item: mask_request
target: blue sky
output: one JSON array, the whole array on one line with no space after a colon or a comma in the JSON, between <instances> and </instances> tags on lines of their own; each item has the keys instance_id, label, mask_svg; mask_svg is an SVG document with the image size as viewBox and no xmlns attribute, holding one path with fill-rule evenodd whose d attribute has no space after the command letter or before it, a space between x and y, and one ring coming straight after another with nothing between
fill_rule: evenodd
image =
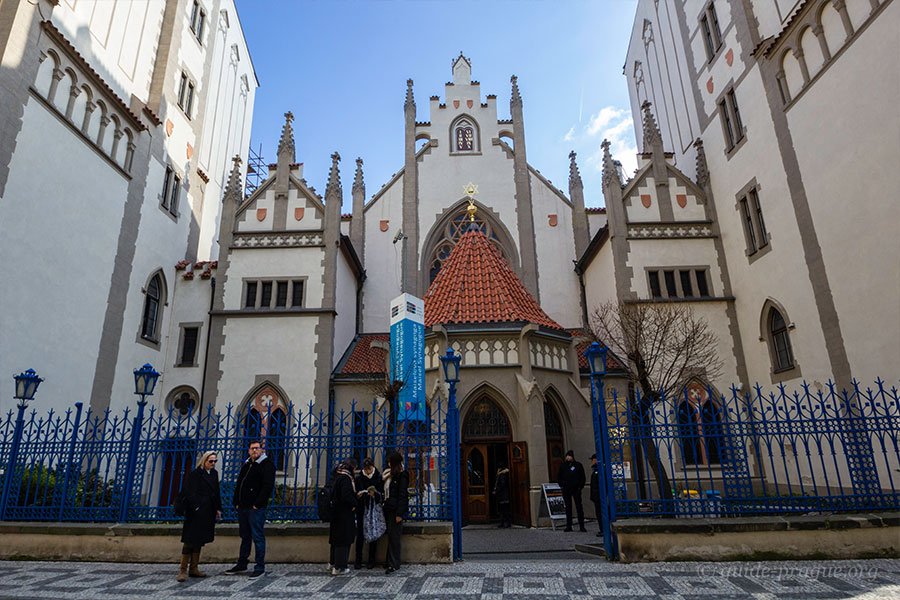
<instances>
[{"instance_id":1,"label":"blue sky","mask_svg":"<svg viewBox=\"0 0 900 600\"><path fill-rule=\"evenodd\" d=\"M332 152L340 152L345 212L349 211L355 157L363 157L368 200L403 166L403 106L406 78L413 78L419 121L429 120L428 97L438 94L444 101L444 84L452 79L450 64L462 51L472 62L472 79L480 81L482 94L497 94L498 118L509 118L510 75L516 74L524 103L525 133L529 163L567 193L569 150L577 151L588 206L603 206L599 157L601 139L608 136L627 173L634 168L634 136L625 77L622 72L637 0L481 0L379 0L367 1L329 0L235 0L260 85L255 100L252 145L273 163L285 111L293 110L297 160L304 163L304 178L323 194Z\"/></svg>"}]
</instances>

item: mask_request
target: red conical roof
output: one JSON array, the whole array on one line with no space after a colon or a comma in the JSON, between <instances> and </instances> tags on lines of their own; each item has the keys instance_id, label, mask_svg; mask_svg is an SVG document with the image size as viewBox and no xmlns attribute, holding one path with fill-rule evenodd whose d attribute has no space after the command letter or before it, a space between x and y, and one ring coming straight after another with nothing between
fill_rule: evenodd
<instances>
[{"instance_id":1,"label":"red conical roof","mask_svg":"<svg viewBox=\"0 0 900 600\"><path fill-rule=\"evenodd\" d=\"M473 230L465 233L454 247L425 296L425 327L437 324L528 322L555 329L564 329L545 313L529 293L498 250L480 230Z\"/></svg>"}]
</instances>

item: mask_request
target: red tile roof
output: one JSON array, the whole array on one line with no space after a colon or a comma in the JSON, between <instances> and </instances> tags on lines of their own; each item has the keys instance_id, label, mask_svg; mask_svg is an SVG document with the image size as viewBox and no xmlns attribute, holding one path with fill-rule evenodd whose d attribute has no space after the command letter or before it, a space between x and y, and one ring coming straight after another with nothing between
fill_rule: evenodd
<instances>
[{"instance_id":1,"label":"red tile roof","mask_svg":"<svg viewBox=\"0 0 900 600\"><path fill-rule=\"evenodd\" d=\"M429 327L435 324L469 323L528 322L559 330L564 329L546 314L528 292L496 247L490 243L481 231L469 231L464 234L451 252L439 273L425 295L425 326Z\"/></svg>"},{"instance_id":2,"label":"red tile roof","mask_svg":"<svg viewBox=\"0 0 900 600\"><path fill-rule=\"evenodd\" d=\"M390 343L390 334L361 334L355 343L348 358L340 372L342 374L376 374L385 372L385 362L387 351L382 348L372 347L371 343L377 341Z\"/></svg>"}]
</instances>

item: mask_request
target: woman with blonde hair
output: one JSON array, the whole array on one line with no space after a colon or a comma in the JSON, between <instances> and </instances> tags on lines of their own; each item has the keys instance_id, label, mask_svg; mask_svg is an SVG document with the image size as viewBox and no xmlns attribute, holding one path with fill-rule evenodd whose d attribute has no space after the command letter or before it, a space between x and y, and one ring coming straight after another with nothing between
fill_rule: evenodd
<instances>
[{"instance_id":1,"label":"woman with blonde hair","mask_svg":"<svg viewBox=\"0 0 900 600\"><path fill-rule=\"evenodd\" d=\"M207 451L201 456L197 466L189 475L186 483L185 518L181 540L183 544L179 575L177 581L184 582L187 576L194 577L207 577L198 568L200 553L203 545L213 541L216 520L221 517L221 503L218 473L215 468L218 459L216 451Z\"/></svg>"}]
</instances>

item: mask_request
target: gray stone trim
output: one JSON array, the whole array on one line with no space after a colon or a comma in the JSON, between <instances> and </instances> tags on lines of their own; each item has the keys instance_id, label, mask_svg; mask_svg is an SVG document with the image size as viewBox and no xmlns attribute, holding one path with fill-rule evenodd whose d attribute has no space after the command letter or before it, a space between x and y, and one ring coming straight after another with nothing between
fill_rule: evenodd
<instances>
[{"instance_id":1,"label":"gray stone trim","mask_svg":"<svg viewBox=\"0 0 900 600\"><path fill-rule=\"evenodd\" d=\"M280 232L239 232L234 234L230 248L241 249L312 247L324 247L324 230L319 231L297 232L284 231Z\"/></svg>"},{"instance_id":2,"label":"gray stone trim","mask_svg":"<svg viewBox=\"0 0 900 600\"><path fill-rule=\"evenodd\" d=\"M735 200L734 208L741 222L745 237L745 254L748 258L749 263L752 264L771 251L772 234L766 230L766 236L765 245L759 247L759 238L760 228L758 218L752 206L751 209L751 215L752 227L754 227L753 235L757 240L757 248L751 252L749 245L749 234L741 205L742 200L750 201L750 192L755 191L758 197L762 188L754 176L735 196Z\"/></svg>"},{"instance_id":3,"label":"gray stone trim","mask_svg":"<svg viewBox=\"0 0 900 600\"><path fill-rule=\"evenodd\" d=\"M404 153L405 157L402 196L402 218L401 225L403 233L407 236L407 265L416 265L420 264L419 255L419 223L418 200L418 169L415 145L416 129L416 105L413 99L413 83L411 79L407 81L407 98L404 107L405 121L404 144ZM407 272L401 275L405 280L405 292L421 298L418 281L419 277L414 268L407 268Z\"/></svg>"},{"instance_id":4,"label":"gray stone trim","mask_svg":"<svg viewBox=\"0 0 900 600\"><path fill-rule=\"evenodd\" d=\"M802 377L799 361L793 349L793 344L790 339L790 333L795 329L795 325L784 306L774 298L768 297L763 304L760 316L760 332L759 341L766 344L768 352L770 369L769 370L771 384L780 383ZM788 339L791 344L791 352L793 363L790 368L775 370L776 358L774 342L768 326L768 316L772 308L776 309L782 315L788 330Z\"/></svg>"},{"instance_id":5,"label":"gray stone trim","mask_svg":"<svg viewBox=\"0 0 900 600\"><path fill-rule=\"evenodd\" d=\"M776 77L777 65L768 60L761 60L756 63L759 69L778 147L785 173L789 194L794 211L811 287L823 334L833 377L841 385L849 385L852 375L838 315L815 226L805 189L802 173L778 87ZM754 49L758 36L754 29L755 19L742 2L731 2L738 29L738 42L747 58Z\"/></svg>"},{"instance_id":6,"label":"gray stone trim","mask_svg":"<svg viewBox=\"0 0 900 600\"><path fill-rule=\"evenodd\" d=\"M683 222L669 222L629 223L627 227L627 239L679 239L710 238L715 237L710 221L687 221Z\"/></svg>"},{"instance_id":7,"label":"gray stone trim","mask_svg":"<svg viewBox=\"0 0 900 600\"><path fill-rule=\"evenodd\" d=\"M319 317L315 330L316 339L314 350L316 356L315 367L314 397L316 402L330 401L332 396L331 375L333 370L336 292L336 287L340 234L342 191L338 171L339 156L335 152L332 156L332 165L326 192L324 237L325 243L322 262L322 273L323 295L321 306L322 312Z\"/></svg>"},{"instance_id":8,"label":"gray stone trim","mask_svg":"<svg viewBox=\"0 0 900 600\"><path fill-rule=\"evenodd\" d=\"M514 174L516 207L521 263L522 282L535 300L540 304L540 293L538 279L538 267L533 209L529 168L527 161L524 129L523 108L521 100L516 101L518 90L514 79L514 96L510 103L515 145L514 158Z\"/></svg>"},{"instance_id":9,"label":"gray stone trim","mask_svg":"<svg viewBox=\"0 0 900 600\"><path fill-rule=\"evenodd\" d=\"M100 414L109 407L120 348L133 265L141 220L141 213L149 168L152 146L161 143L142 133L137 139L131 179L128 184L119 233L115 258L109 284L106 308L101 333L91 392L90 407L95 414ZM169 294L169 286L164 285L166 302ZM162 329L163 321L161 312L158 326ZM138 341L144 340L137 331ZM158 342L155 349L159 349Z\"/></svg>"},{"instance_id":10,"label":"gray stone trim","mask_svg":"<svg viewBox=\"0 0 900 600\"><path fill-rule=\"evenodd\" d=\"M204 323L201 321L194 322L181 322L178 324L179 330L179 336L174 363L171 365L176 368L194 368L199 366L199 360L201 352L200 342L202 338L203 328ZM194 358L192 364L183 364L179 362L182 355L184 347L184 330L187 328L198 328L197 347L195 350Z\"/></svg>"},{"instance_id":11,"label":"gray stone trim","mask_svg":"<svg viewBox=\"0 0 900 600\"><path fill-rule=\"evenodd\" d=\"M628 256L630 252L630 243L627 237L627 226L621 186L616 179L613 178L604 185L604 195L608 218L607 226L608 238L613 254L613 260L616 290L616 298L621 301L638 298L632 287L633 270L628 261ZM589 307L588 314L592 313Z\"/></svg>"},{"instance_id":12,"label":"gray stone trim","mask_svg":"<svg viewBox=\"0 0 900 600\"><path fill-rule=\"evenodd\" d=\"M226 316L230 318L254 318L277 317L293 317L315 315L337 315L336 309L327 307L317 308L290 307L286 308L252 309L250 308L244 309L233 309L213 310L208 313L213 316Z\"/></svg>"}]
</instances>

